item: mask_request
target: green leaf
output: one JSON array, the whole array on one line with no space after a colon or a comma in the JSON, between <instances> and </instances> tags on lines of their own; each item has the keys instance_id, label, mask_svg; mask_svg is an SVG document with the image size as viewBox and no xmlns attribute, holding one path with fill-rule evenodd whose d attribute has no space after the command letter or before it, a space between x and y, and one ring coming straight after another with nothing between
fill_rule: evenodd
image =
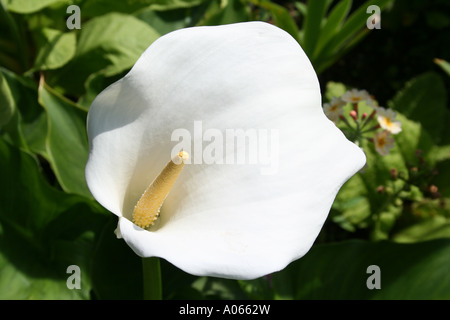
<instances>
[{"instance_id":1,"label":"green leaf","mask_svg":"<svg viewBox=\"0 0 450 320\"><path fill-rule=\"evenodd\" d=\"M342 83L330 81L328 82L327 82L326 86L325 99L326 97L327 101L331 101L333 97L339 97L343 95L346 91L346 86Z\"/></svg>"},{"instance_id":2,"label":"green leaf","mask_svg":"<svg viewBox=\"0 0 450 320\"><path fill-rule=\"evenodd\" d=\"M46 144L49 160L52 166L54 172L61 186L65 191L82 195L88 197L92 197L87 186L84 176L84 170L88 157L88 146L86 130L86 119L87 113L79 108L73 103L60 95L43 82L39 87L39 102L45 109L47 113L48 130Z\"/></svg>"},{"instance_id":3,"label":"green leaf","mask_svg":"<svg viewBox=\"0 0 450 320\"><path fill-rule=\"evenodd\" d=\"M450 24L450 18L447 13L447 12L443 11L433 10L427 10L425 13L425 19L427 23L431 28L436 29L443 29L449 26Z\"/></svg>"},{"instance_id":4,"label":"green leaf","mask_svg":"<svg viewBox=\"0 0 450 320\"><path fill-rule=\"evenodd\" d=\"M419 241L423 241L442 238L450 238L450 220L442 216L436 216L434 218L420 222L395 234L393 240L400 243L410 243Z\"/></svg>"},{"instance_id":5,"label":"green leaf","mask_svg":"<svg viewBox=\"0 0 450 320\"><path fill-rule=\"evenodd\" d=\"M433 142L429 134L423 127L420 122L411 120L406 117L401 113L397 113L396 119L402 123L402 131L394 137L396 146L391 152L392 156L397 154L401 156L405 165L391 163L390 165L392 166L396 165L398 170L406 170L406 164L410 164L416 162L416 157L415 155L417 150L422 150L425 158L427 158L433 146ZM390 159L390 157L384 159Z\"/></svg>"},{"instance_id":6,"label":"green leaf","mask_svg":"<svg viewBox=\"0 0 450 320\"><path fill-rule=\"evenodd\" d=\"M314 58L313 63L319 73L336 61L337 59L368 34L369 29L367 29L366 22L369 16L366 12L368 6L373 5L379 6L381 10L390 3L393 1L391 0L368 0L353 12L348 18L337 33L328 42Z\"/></svg>"},{"instance_id":7,"label":"green leaf","mask_svg":"<svg viewBox=\"0 0 450 320\"><path fill-rule=\"evenodd\" d=\"M9 69L20 74L24 72L28 67L30 61L30 53L31 49L26 40L27 31L26 28L26 22L24 17L12 14L8 10L4 2L0 1L0 27L2 30L2 36L0 42L0 64Z\"/></svg>"},{"instance_id":8,"label":"green leaf","mask_svg":"<svg viewBox=\"0 0 450 320\"><path fill-rule=\"evenodd\" d=\"M397 118L402 124L402 132L394 136L395 145L388 155L384 156L379 155L375 150L373 143L365 140L360 144L366 155L367 162L365 168L351 178L341 188L333 204L332 220L348 231L354 231L358 229L370 228L375 239L384 239L390 236L393 227L395 222L400 218L402 206L397 207L393 206L393 199L386 194L377 192L379 186L389 186L393 183L390 173L390 169L395 169L409 177L409 171L408 166L420 165L415 152L420 149L427 164L432 166L443 157L448 149L435 147L430 136L420 123L408 119L400 113L397 113ZM369 114L372 109L360 103L359 111ZM395 185L396 190L402 189L403 184L400 180Z\"/></svg>"},{"instance_id":9,"label":"green leaf","mask_svg":"<svg viewBox=\"0 0 450 320\"><path fill-rule=\"evenodd\" d=\"M436 167L438 174L434 177L433 182L435 185L439 187L439 191L442 195L444 197L450 198L450 183L449 185L450 177L450 152L448 153L447 154L447 159L439 162L437 163Z\"/></svg>"},{"instance_id":10,"label":"green leaf","mask_svg":"<svg viewBox=\"0 0 450 320\"><path fill-rule=\"evenodd\" d=\"M44 44L40 48L32 71L56 69L61 67L70 61L75 54L76 46L76 34L73 32L64 33L57 30L46 28L42 30L42 35Z\"/></svg>"},{"instance_id":11,"label":"green leaf","mask_svg":"<svg viewBox=\"0 0 450 320\"><path fill-rule=\"evenodd\" d=\"M154 9L155 10L169 10L181 8L188 8L199 5L200 4L204 2L206 2L206 0L149 0L147 1L151 1L150 8Z\"/></svg>"},{"instance_id":12,"label":"green leaf","mask_svg":"<svg viewBox=\"0 0 450 320\"><path fill-rule=\"evenodd\" d=\"M347 181L341 188L333 204L333 209L337 210L339 214L332 213L331 217L334 222L339 224L344 229L352 232L356 230L356 228L364 228L368 225L367 220L371 214L371 209L369 200L367 196L367 191L364 182L364 178L363 174L357 174Z\"/></svg>"},{"instance_id":13,"label":"green leaf","mask_svg":"<svg viewBox=\"0 0 450 320\"><path fill-rule=\"evenodd\" d=\"M439 143L443 137L444 128L448 125L446 118L448 111L446 110L447 98L445 86L440 76L433 72L429 72L419 76L407 83L404 89L398 93L394 99L390 102L389 106L394 109L402 113L408 118L415 121L420 122L423 127L431 136L435 143Z\"/></svg>"},{"instance_id":14,"label":"green leaf","mask_svg":"<svg viewBox=\"0 0 450 320\"><path fill-rule=\"evenodd\" d=\"M135 254L123 239L119 239L115 236L114 231L117 226L117 218L110 213L107 221L102 230L96 247L92 262L92 283L95 296L96 299L142 299L142 275L141 258Z\"/></svg>"},{"instance_id":15,"label":"green leaf","mask_svg":"<svg viewBox=\"0 0 450 320\"><path fill-rule=\"evenodd\" d=\"M307 15L307 10L308 12L307 6L306 4L301 2L295 1L294 4L295 8L299 11L300 15L305 16Z\"/></svg>"},{"instance_id":16,"label":"green leaf","mask_svg":"<svg viewBox=\"0 0 450 320\"><path fill-rule=\"evenodd\" d=\"M450 63L444 60L435 58L437 59L434 59L434 62L438 65L450 76Z\"/></svg>"},{"instance_id":17,"label":"green leaf","mask_svg":"<svg viewBox=\"0 0 450 320\"><path fill-rule=\"evenodd\" d=\"M133 16L116 13L111 13L93 19L83 25L77 44L77 49L75 55L71 61L62 68L57 70L52 77L48 79L48 83L55 88L61 87L70 93L78 95L84 93L84 84L90 75L97 72L102 71L106 77L118 74L131 68L140 56L150 44L160 36L156 31L147 24Z\"/></svg>"},{"instance_id":18,"label":"green leaf","mask_svg":"<svg viewBox=\"0 0 450 320\"><path fill-rule=\"evenodd\" d=\"M12 116L15 108L14 107L14 103L11 91L7 82L1 72L0 73L0 127L1 127L7 123L8 123Z\"/></svg>"},{"instance_id":19,"label":"green leaf","mask_svg":"<svg viewBox=\"0 0 450 320\"><path fill-rule=\"evenodd\" d=\"M126 75L126 71L110 77L105 76L105 70L101 70L97 72L90 75L87 79L85 83L85 94L78 99L77 105L87 112L89 109L91 104L98 94L111 84Z\"/></svg>"},{"instance_id":20,"label":"green leaf","mask_svg":"<svg viewBox=\"0 0 450 320\"><path fill-rule=\"evenodd\" d=\"M23 14L27 14L35 12L56 3L70 3L66 0L35 0L29 1L31 0L3 0L8 10L14 12Z\"/></svg>"},{"instance_id":21,"label":"green leaf","mask_svg":"<svg viewBox=\"0 0 450 320\"><path fill-rule=\"evenodd\" d=\"M225 5L216 1L212 1L210 6L205 14L205 18L198 25L219 25L235 23L242 22L250 20L250 14L247 6L240 0L228 0L224 1Z\"/></svg>"},{"instance_id":22,"label":"green leaf","mask_svg":"<svg viewBox=\"0 0 450 320\"><path fill-rule=\"evenodd\" d=\"M332 10L328 16L326 21L322 28L321 27L320 35L317 40L317 45L314 52L315 57L340 29L351 8L352 0L345 0L339 2Z\"/></svg>"},{"instance_id":23,"label":"green leaf","mask_svg":"<svg viewBox=\"0 0 450 320\"><path fill-rule=\"evenodd\" d=\"M66 285L67 277L71 274L65 274L66 269L49 268L33 251L29 250L28 244L21 243L18 235L11 233L6 234L0 230L0 299L5 300L27 300L60 299L64 300L83 299L87 299L89 290L84 282L80 285L85 290L69 290ZM25 256L24 258L15 256L7 249L8 242L15 242L15 247Z\"/></svg>"},{"instance_id":24,"label":"green leaf","mask_svg":"<svg viewBox=\"0 0 450 320\"><path fill-rule=\"evenodd\" d=\"M299 42L299 31L297 26L294 20L287 9L282 6L272 2L269 0L248 0L252 3L265 9L269 11L272 16L274 20L275 25L279 27L287 32L295 39Z\"/></svg>"},{"instance_id":25,"label":"green leaf","mask_svg":"<svg viewBox=\"0 0 450 320\"><path fill-rule=\"evenodd\" d=\"M308 57L312 57L318 40L321 36L321 25L324 18L327 7L327 0L308 0L308 9L306 17L304 21L303 30L303 37L302 46L304 50Z\"/></svg>"},{"instance_id":26,"label":"green leaf","mask_svg":"<svg viewBox=\"0 0 450 320\"><path fill-rule=\"evenodd\" d=\"M80 7L83 14L89 17L94 17L113 12L127 13L129 14L139 12L137 11L145 9L158 10L169 10L183 8L189 8L198 5L207 0L138 0L140 1L132 0L113 1L107 0L96 0L94 1L87 1Z\"/></svg>"},{"instance_id":27,"label":"green leaf","mask_svg":"<svg viewBox=\"0 0 450 320\"><path fill-rule=\"evenodd\" d=\"M29 78L19 76L5 69L0 69L1 76L5 82L4 85L8 86L10 93L9 102L12 103L13 113L9 122L5 125L3 129L9 141L15 145L24 149L46 156L45 140L47 128L45 113L39 105L37 101L37 85Z\"/></svg>"},{"instance_id":28,"label":"green leaf","mask_svg":"<svg viewBox=\"0 0 450 320\"><path fill-rule=\"evenodd\" d=\"M189 27L196 24L199 18L194 14L192 9L186 9L182 8L178 9L163 11L159 11L152 9L145 8L147 9L140 10L135 16L149 25L161 35L163 35L176 30L184 28Z\"/></svg>"},{"instance_id":29,"label":"green leaf","mask_svg":"<svg viewBox=\"0 0 450 320\"><path fill-rule=\"evenodd\" d=\"M163 289L163 300L170 300L203 299L205 298L200 290L194 288L195 286L195 282L201 278L186 273L180 269L171 264L164 259L160 258L161 269Z\"/></svg>"},{"instance_id":30,"label":"green leaf","mask_svg":"<svg viewBox=\"0 0 450 320\"><path fill-rule=\"evenodd\" d=\"M239 280L238 282L243 291L253 300L269 300L273 299L273 291L271 287L271 275L264 277L252 280Z\"/></svg>"},{"instance_id":31,"label":"green leaf","mask_svg":"<svg viewBox=\"0 0 450 320\"><path fill-rule=\"evenodd\" d=\"M225 300L248 299L247 295L242 291L241 287L237 281L229 279L218 278L212 277L199 277L192 285L193 288L202 293L203 298L206 299Z\"/></svg>"},{"instance_id":32,"label":"green leaf","mask_svg":"<svg viewBox=\"0 0 450 320\"><path fill-rule=\"evenodd\" d=\"M36 160L31 156L8 144L0 138L0 216L0 299L89 299L90 286L88 266L92 258L93 239L92 232L102 225L104 215L99 215L98 207L80 196L68 195L49 186L43 176ZM78 265L81 269L81 290L71 290L65 285L69 276L66 272L68 265Z\"/></svg>"},{"instance_id":33,"label":"green leaf","mask_svg":"<svg viewBox=\"0 0 450 320\"><path fill-rule=\"evenodd\" d=\"M399 244L386 241L373 243L356 240L331 244L315 245L306 256L292 263L284 270L273 275L273 285L279 299L355 299L359 300L368 299L404 300L411 299L450 299L450 277L448 271L448 266L450 262L450 239L441 239L431 241L409 244ZM366 270L372 265L380 267L380 279L381 289L368 289L367 280L373 273Z\"/></svg>"}]
</instances>

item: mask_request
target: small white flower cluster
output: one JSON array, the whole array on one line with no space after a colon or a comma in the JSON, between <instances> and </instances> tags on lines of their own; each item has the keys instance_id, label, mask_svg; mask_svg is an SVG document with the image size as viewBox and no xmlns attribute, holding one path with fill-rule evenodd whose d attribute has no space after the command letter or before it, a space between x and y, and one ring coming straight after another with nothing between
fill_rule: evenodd
<instances>
[{"instance_id":1,"label":"small white flower cluster","mask_svg":"<svg viewBox=\"0 0 450 320\"><path fill-rule=\"evenodd\" d=\"M396 113L391 109L378 106L372 96L365 90L352 89L347 91L339 97L333 97L331 101L323 105L323 110L327 117L337 125L340 119L347 127L353 133L351 138L358 144L361 138L367 138L363 134L381 128L381 131L376 131L373 137L367 139L374 142L375 148L378 153L382 155L387 155L394 146L394 138L391 136L402 132L401 122L396 120ZM358 110L358 103L365 102L367 106L371 107L373 111L368 117L366 112L359 119ZM355 120L356 128L352 127L349 122L344 116L344 108L348 103L352 104L353 108L348 115ZM376 116L378 124L365 130L366 125Z\"/></svg>"},{"instance_id":2,"label":"small white flower cluster","mask_svg":"<svg viewBox=\"0 0 450 320\"><path fill-rule=\"evenodd\" d=\"M375 132L374 139L375 147L376 151L382 155L387 155L394 146L395 141L392 136L401 132L401 121L395 121L396 113L391 109L386 109L382 107L376 107L377 120L380 126L384 130Z\"/></svg>"}]
</instances>

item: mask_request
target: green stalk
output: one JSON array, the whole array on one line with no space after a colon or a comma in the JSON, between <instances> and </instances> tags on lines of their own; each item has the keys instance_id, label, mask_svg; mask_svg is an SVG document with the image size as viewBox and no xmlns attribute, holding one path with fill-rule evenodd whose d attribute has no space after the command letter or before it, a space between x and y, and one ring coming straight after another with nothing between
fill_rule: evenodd
<instances>
[{"instance_id":1,"label":"green stalk","mask_svg":"<svg viewBox=\"0 0 450 320\"><path fill-rule=\"evenodd\" d=\"M162 283L161 276L160 261L158 257L152 257L148 258L142 258L143 274L143 294L144 300L162 300Z\"/></svg>"}]
</instances>

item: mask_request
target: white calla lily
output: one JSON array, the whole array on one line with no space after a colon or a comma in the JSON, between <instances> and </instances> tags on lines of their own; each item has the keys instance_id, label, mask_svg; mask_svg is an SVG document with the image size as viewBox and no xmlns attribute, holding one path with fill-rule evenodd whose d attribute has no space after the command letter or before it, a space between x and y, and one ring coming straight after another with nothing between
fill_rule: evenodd
<instances>
[{"instance_id":1,"label":"white calla lily","mask_svg":"<svg viewBox=\"0 0 450 320\"><path fill-rule=\"evenodd\" d=\"M90 153L86 169L86 177L90 190L99 203L119 217L118 230L126 242L139 256L163 258L190 274L239 279L253 279L282 269L289 263L303 256L311 247L321 229L340 186L364 165L365 157L361 149L347 140L341 132L323 113L319 82L310 61L295 40L283 30L264 22L250 22L230 25L181 29L161 37L147 49L127 75L101 92L91 106L88 117L88 130ZM179 141L173 141L172 133L181 127L194 134L195 124L201 121L203 131L224 132L229 129L256 130L270 130L277 133L277 165L271 174L262 174L261 165L250 163L238 164L195 162L200 157L198 145L191 150L191 163L187 163L164 202L157 223L147 231L132 223L133 210L145 190L171 158L174 148ZM229 141L225 141L225 151L239 153L243 150L229 149Z\"/></svg>"}]
</instances>

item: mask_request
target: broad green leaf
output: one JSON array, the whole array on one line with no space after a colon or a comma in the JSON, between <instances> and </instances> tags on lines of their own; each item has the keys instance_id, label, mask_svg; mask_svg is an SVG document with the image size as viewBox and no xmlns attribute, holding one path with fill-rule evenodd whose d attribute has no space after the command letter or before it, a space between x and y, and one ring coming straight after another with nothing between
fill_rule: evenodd
<instances>
[{"instance_id":1,"label":"broad green leaf","mask_svg":"<svg viewBox=\"0 0 450 320\"><path fill-rule=\"evenodd\" d=\"M273 275L273 282L277 297L281 299L336 299L340 300L351 299L363 300L368 299L398 300L417 299L450 299L450 276L448 269L450 262L450 239L440 239L412 244L401 244L385 241L373 243L355 240L331 244L317 245L312 248L306 256L292 263L285 269ZM367 271L370 265L377 265L380 269L380 279L381 289L368 289L367 284L368 278L372 276L373 271Z\"/></svg>"},{"instance_id":2,"label":"broad green leaf","mask_svg":"<svg viewBox=\"0 0 450 320\"><path fill-rule=\"evenodd\" d=\"M325 99L326 97L327 101L331 101L333 97L339 97L343 95L346 91L346 86L342 83L330 81L328 82L327 82L326 86Z\"/></svg>"},{"instance_id":3,"label":"broad green leaf","mask_svg":"<svg viewBox=\"0 0 450 320\"><path fill-rule=\"evenodd\" d=\"M137 59L150 44L160 36L160 35L149 26L141 21L131 16L120 14L109 14L92 20L84 27L79 39L75 60L80 59L84 61L93 58L107 62L104 65L107 76L113 75L131 67ZM96 70L101 70L97 66Z\"/></svg>"},{"instance_id":4,"label":"broad green leaf","mask_svg":"<svg viewBox=\"0 0 450 320\"><path fill-rule=\"evenodd\" d=\"M435 143L439 143L443 136L444 128L449 124L445 122L448 111L446 109L447 99L446 89L440 76L433 72L429 72L421 75L407 83L404 89L398 93L394 99L390 103L390 107L400 112L410 119L421 123L423 127L431 136Z\"/></svg>"},{"instance_id":5,"label":"broad green leaf","mask_svg":"<svg viewBox=\"0 0 450 320\"><path fill-rule=\"evenodd\" d=\"M99 240L96 246L92 262L92 284L95 298L104 300L115 299L142 299L142 273L141 258L134 253L126 244L122 239L117 239L114 231L117 226L117 219L113 214L109 214L107 221L99 235Z\"/></svg>"},{"instance_id":6,"label":"broad green leaf","mask_svg":"<svg viewBox=\"0 0 450 320\"><path fill-rule=\"evenodd\" d=\"M6 234L0 230L0 299L5 300L40 300L47 299L52 300L59 299L63 300L86 299L89 297L89 291L86 284L82 282L81 286L85 290L69 290L66 284L67 278L71 275L65 273L67 269L61 268L50 268L43 262L39 261L39 256L36 256L35 252L29 250L29 244L20 242L19 234ZM11 256L15 253L8 252L8 243L15 243L15 250L20 250L25 257L18 257Z\"/></svg>"},{"instance_id":7,"label":"broad green leaf","mask_svg":"<svg viewBox=\"0 0 450 320\"><path fill-rule=\"evenodd\" d=\"M96 0L94 1L87 1L81 6L81 10L86 16L93 17L103 15L111 12L130 13L134 13L140 10L146 9L159 10L169 10L183 8L189 8L198 5L207 0L139 0L141 1L131 0L114 1L106 0Z\"/></svg>"},{"instance_id":8,"label":"broad green leaf","mask_svg":"<svg viewBox=\"0 0 450 320\"><path fill-rule=\"evenodd\" d=\"M421 150L423 153L423 155L426 159L431 160L433 156L432 149L433 145L433 141L429 133L423 126L421 122L412 120L406 117L401 113L397 113L397 118L402 124L402 132L395 136L396 144L398 149L398 153L402 156L405 163L410 163L417 162L415 154L417 150Z\"/></svg>"},{"instance_id":9,"label":"broad green leaf","mask_svg":"<svg viewBox=\"0 0 450 320\"><path fill-rule=\"evenodd\" d=\"M90 75L100 71L104 72L104 76L113 76L131 68L139 57L151 43L160 36L156 31L147 24L140 20L132 16L118 13L111 13L93 19L83 25L77 43L77 49L75 55L71 61L62 68L57 70L54 77L48 79L48 83L53 87L61 87L70 93L78 95L84 93L84 84Z\"/></svg>"},{"instance_id":10,"label":"broad green leaf","mask_svg":"<svg viewBox=\"0 0 450 320\"><path fill-rule=\"evenodd\" d=\"M435 163L443 161L447 161L450 160L450 144L447 144L443 145L433 145L430 150L429 160L434 164Z\"/></svg>"},{"instance_id":11,"label":"broad green leaf","mask_svg":"<svg viewBox=\"0 0 450 320\"><path fill-rule=\"evenodd\" d=\"M33 1L27 0L2 0L5 4L8 10L18 13L25 14L33 13L53 4L58 3L66 3L70 4L68 0L31 0Z\"/></svg>"},{"instance_id":12,"label":"broad green leaf","mask_svg":"<svg viewBox=\"0 0 450 320\"><path fill-rule=\"evenodd\" d=\"M195 25L199 19L198 15L193 14L194 9L187 9L183 8L171 10L163 11L159 11L152 9L145 8L147 9L140 10L135 16L139 19L143 21L153 28L155 31L161 35L163 35L176 30Z\"/></svg>"},{"instance_id":13,"label":"broad green leaf","mask_svg":"<svg viewBox=\"0 0 450 320\"><path fill-rule=\"evenodd\" d=\"M39 11L23 16L26 21L27 29L33 33L33 36L39 34L42 29L48 29L59 30L63 32L71 32L67 24L68 21L72 23L79 17L81 23L80 27L83 27L83 22L87 20L83 11L79 16L74 16L75 12L71 6L72 5L79 5L80 1L67 0L65 1L60 1ZM36 54L34 45L33 47L33 54ZM77 30L73 30L72 32L77 32Z\"/></svg>"},{"instance_id":14,"label":"broad green leaf","mask_svg":"<svg viewBox=\"0 0 450 320\"><path fill-rule=\"evenodd\" d=\"M89 279L89 267L93 246L93 233L102 223L104 215L98 215L100 209L79 196L68 195L51 187L42 175L42 171L33 157L8 144L0 138L0 216L0 299L89 299L90 286ZM81 269L81 290L69 290L65 283L69 276L66 272L69 265L78 265Z\"/></svg>"},{"instance_id":15,"label":"broad green leaf","mask_svg":"<svg viewBox=\"0 0 450 320\"><path fill-rule=\"evenodd\" d=\"M46 141L46 145L49 159L53 170L61 186L65 191L82 195L88 197L92 197L88 189L84 176L84 170L88 155L88 146L85 121L87 114L84 110L79 109L75 104L60 95L43 82L39 87L39 103L43 106L47 114L48 130Z\"/></svg>"},{"instance_id":16,"label":"broad green leaf","mask_svg":"<svg viewBox=\"0 0 450 320\"><path fill-rule=\"evenodd\" d=\"M73 32L64 33L60 31L46 28L42 30L42 35L44 44L41 47L36 58L35 64L32 71L39 70L45 70L56 69L61 67L71 60L75 53L76 47L76 34Z\"/></svg>"},{"instance_id":17,"label":"broad green leaf","mask_svg":"<svg viewBox=\"0 0 450 320\"><path fill-rule=\"evenodd\" d=\"M105 70L101 70L97 72L92 74L88 78L85 83L85 94L78 99L77 105L87 112L89 109L91 104L98 94L111 84L126 75L127 71L125 71L116 75L108 77L104 74L106 74Z\"/></svg>"},{"instance_id":18,"label":"broad green leaf","mask_svg":"<svg viewBox=\"0 0 450 320\"><path fill-rule=\"evenodd\" d=\"M169 10L181 8L188 8L199 5L200 4L206 1L207 0L151 0L150 8L154 9L155 10Z\"/></svg>"},{"instance_id":19,"label":"broad green leaf","mask_svg":"<svg viewBox=\"0 0 450 320\"><path fill-rule=\"evenodd\" d=\"M393 240L400 243L410 243L419 241L423 241L441 238L450 238L450 219L442 216L437 216L433 218L416 224L415 224L410 227L403 230L399 232L394 235Z\"/></svg>"},{"instance_id":20,"label":"broad green leaf","mask_svg":"<svg viewBox=\"0 0 450 320\"><path fill-rule=\"evenodd\" d=\"M13 113L9 122L3 129L10 142L17 146L30 151L46 156L45 140L47 128L45 113L39 105L37 101L37 85L29 78L19 76L5 69L0 69L1 74L5 85L9 87L10 95L9 102L12 103Z\"/></svg>"},{"instance_id":21,"label":"broad green leaf","mask_svg":"<svg viewBox=\"0 0 450 320\"><path fill-rule=\"evenodd\" d=\"M363 172L354 176L345 183L341 188L333 204L333 209L338 211L340 213L336 215L334 211L331 212L331 219L338 224L344 229L353 232L358 228L366 228L368 225L367 219L371 216L371 208L363 178Z\"/></svg>"}]
</instances>

